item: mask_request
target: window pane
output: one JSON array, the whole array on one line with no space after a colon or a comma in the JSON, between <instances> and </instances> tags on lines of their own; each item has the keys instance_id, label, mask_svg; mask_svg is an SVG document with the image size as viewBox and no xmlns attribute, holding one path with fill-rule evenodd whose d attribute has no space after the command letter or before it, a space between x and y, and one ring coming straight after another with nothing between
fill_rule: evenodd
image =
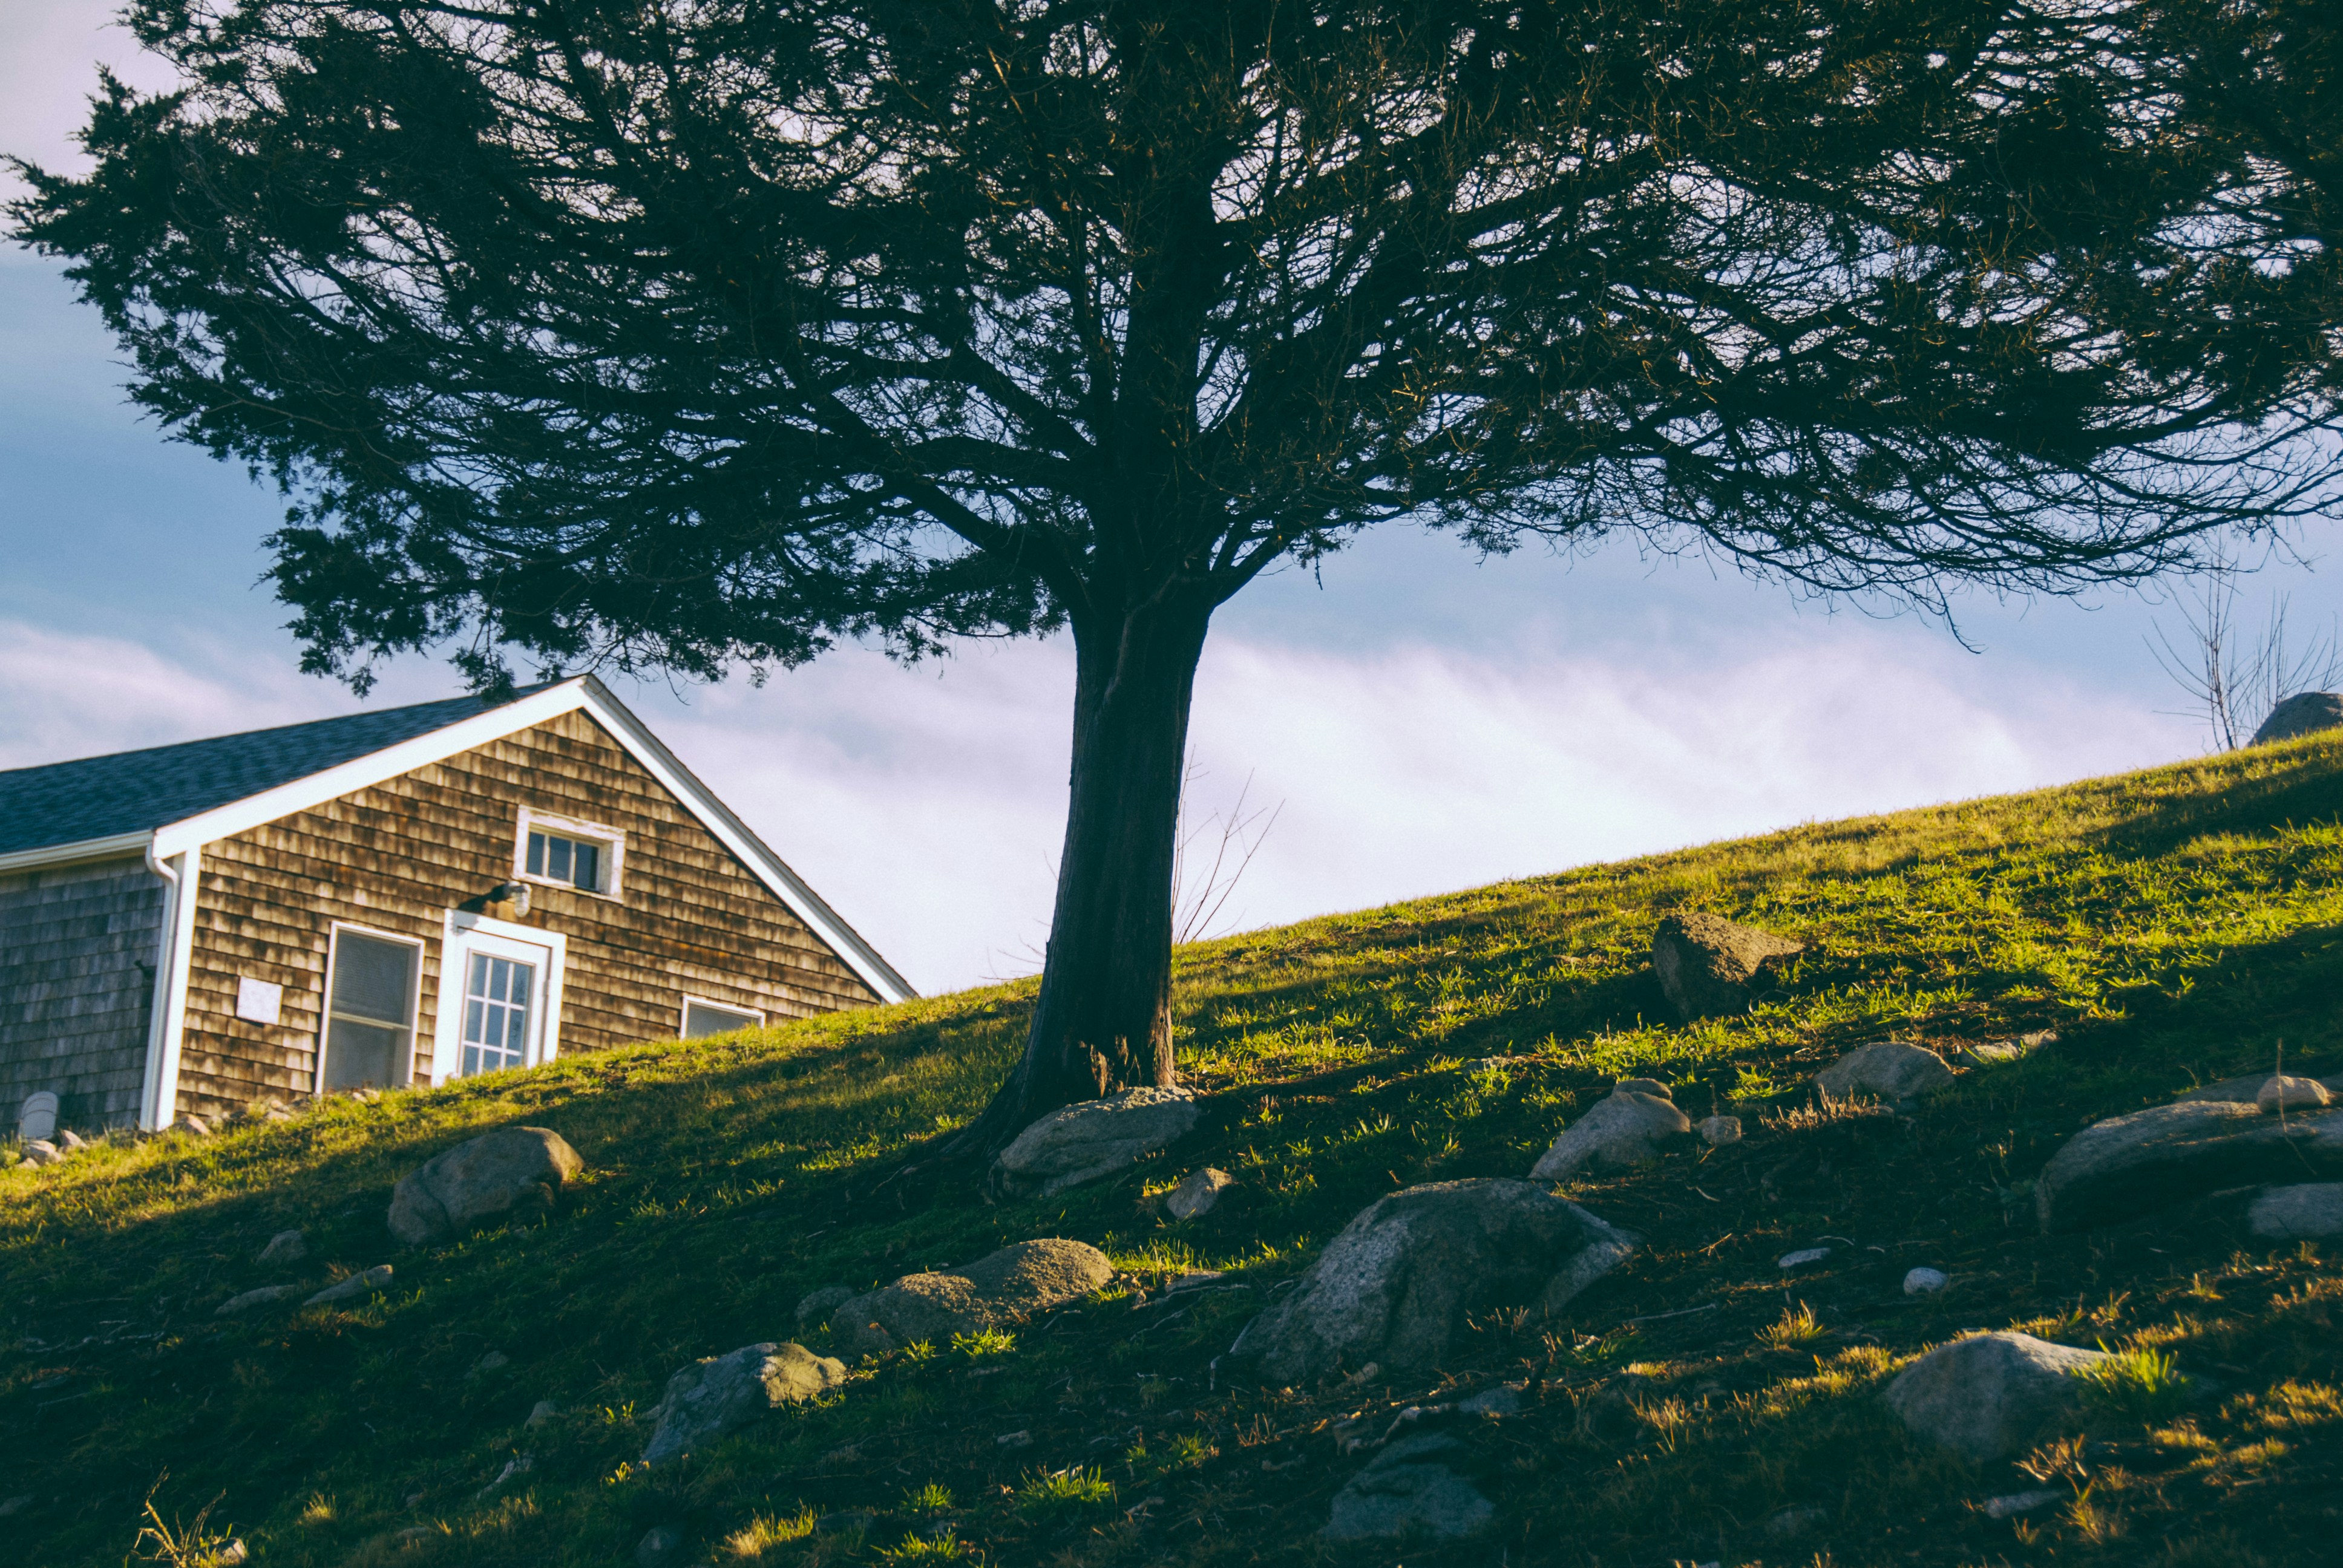
<instances>
[{"instance_id":1,"label":"window pane","mask_svg":"<svg viewBox=\"0 0 2343 1568\"><path fill-rule=\"evenodd\" d=\"M526 867L528 874L541 876L545 874L547 849L545 833L532 831L528 838Z\"/></svg>"},{"instance_id":2,"label":"window pane","mask_svg":"<svg viewBox=\"0 0 2343 1568\"><path fill-rule=\"evenodd\" d=\"M548 838L548 850L546 874L556 880L569 880L572 847L571 841L558 837Z\"/></svg>"},{"instance_id":3,"label":"window pane","mask_svg":"<svg viewBox=\"0 0 2343 1568\"><path fill-rule=\"evenodd\" d=\"M322 1090L327 1092L363 1087L390 1087L397 1084L405 1052L407 1031L335 1018L327 1027Z\"/></svg>"},{"instance_id":4,"label":"window pane","mask_svg":"<svg viewBox=\"0 0 2343 1568\"><path fill-rule=\"evenodd\" d=\"M412 969L416 950L410 946L345 930L337 937L330 1011L401 1025L411 1023Z\"/></svg>"},{"instance_id":5,"label":"window pane","mask_svg":"<svg viewBox=\"0 0 2343 1568\"><path fill-rule=\"evenodd\" d=\"M587 890L598 890L599 886L598 869L598 846L579 842L575 847L575 869L574 885Z\"/></svg>"},{"instance_id":6,"label":"window pane","mask_svg":"<svg viewBox=\"0 0 2343 1568\"><path fill-rule=\"evenodd\" d=\"M688 1040L757 1026L759 1020L750 1014L696 1001L688 1003L685 1013L683 1035Z\"/></svg>"}]
</instances>

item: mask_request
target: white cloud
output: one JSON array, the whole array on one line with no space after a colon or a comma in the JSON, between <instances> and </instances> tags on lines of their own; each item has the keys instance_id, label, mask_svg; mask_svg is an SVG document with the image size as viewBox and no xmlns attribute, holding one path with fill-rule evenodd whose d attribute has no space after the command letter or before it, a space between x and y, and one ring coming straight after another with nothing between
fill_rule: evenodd
<instances>
[{"instance_id":1,"label":"white cloud","mask_svg":"<svg viewBox=\"0 0 2343 1568\"><path fill-rule=\"evenodd\" d=\"M1223 636L1209 648L1195 707L1202 808L1224 807L1252 771L1253 802L1284 809L1229 911L1255 925L1826 818L2014 789L2148 764L2191 751L2194 731L2095 688L1862 622L1765 636L1763 652L1705 648L1680 661L1592 658L1533 648L1504 660L1421 645L1353 655ZM676 698L656 686L622 693L682 758L924 990L940 990L1023 968L1044 934L1064 807L1072 659L1064 642L970 647L956 658L908 670L850 649L754 690L739 683ZM0 766L14 766L318 717L355 707L347 695L249 651L198 643L170 648L0 620ZM445 696L444 675L418 662L399 668L388 701Z\"/></svg>"}]
</instances>

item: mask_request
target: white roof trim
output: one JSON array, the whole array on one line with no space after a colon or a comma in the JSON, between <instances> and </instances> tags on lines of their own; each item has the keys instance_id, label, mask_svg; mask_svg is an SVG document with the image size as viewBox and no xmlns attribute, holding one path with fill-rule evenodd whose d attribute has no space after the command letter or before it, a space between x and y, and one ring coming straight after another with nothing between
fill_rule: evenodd
<instances>
[{"instance_id":1,"label":"white roof trim","mask_svg":"<svg viewBox=\"0 0 2343 1568\"><path fill-rule=\"evenodd\" d=\"M107 859L144 854L155 836L147 830L132 832L0 854L0 873L41 867Z\"/></svg>"},{"instance_id":2,"label":"white roof trim","mask_svg":"<svg viewBox=\"0 0 2343 1568\"><path fill-rule=\"evenodd\" d=\"M497 740L576 709L584 709L861 979L888 1003L908 1000L919 993L597 680L589 675L576 677L462 720L266 791L157 829L151 834L155 855L163 859L242 832ZM0 858L0 869L28 855L45 864L67 849L85 849L110 839ZM149 834L124 835L125 852L146 846Z\"/></svg>"}]
</instances>

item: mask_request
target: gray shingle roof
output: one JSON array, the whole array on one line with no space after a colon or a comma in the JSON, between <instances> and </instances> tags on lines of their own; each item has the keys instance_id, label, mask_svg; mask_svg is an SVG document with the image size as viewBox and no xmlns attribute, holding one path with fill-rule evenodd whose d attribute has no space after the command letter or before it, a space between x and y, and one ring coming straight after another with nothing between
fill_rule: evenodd
<instances>
[{"instance_id":1,"label":"gray shingle roof","mask_svg":"<svg viewBox=\"0 0 2343 1568\"><path fill-rule=\"evenodd\" d=\"M152 829L272 789L461 721L498 704L476 695L178 744L0 772L0 854Z\"/></svg>"}]
</instances>

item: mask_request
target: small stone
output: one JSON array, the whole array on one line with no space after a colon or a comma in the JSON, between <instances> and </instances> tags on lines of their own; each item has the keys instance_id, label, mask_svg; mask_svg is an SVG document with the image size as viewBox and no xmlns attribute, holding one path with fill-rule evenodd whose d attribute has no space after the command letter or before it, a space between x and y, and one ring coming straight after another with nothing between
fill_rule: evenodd
<instances>
[{"instance_id":1,"label":"small stone","mask_svg":"<svg viewBox=\"0 0 2343 1568\"><path fill-rule=\"evenodd\" d=\"M941 1348L954 1336L1013 1322L1076 1301L1105 1286L1115 1271L1104 1254L1083 1241L1046 1237L1012 1245L955 1271L912 1273L840 1305L832 1312L832 1322L854 1354L884 1354L896 1346L924 1341Z\"/></svg>"},{"instance_id":2,"label":"small stone","mask_svg":"<svg viewBox=\"0 0 2343 1568\"><path fill-rule=\"evenodd\" d=\"M479 1491L478 1497L484 1500L492 1494L515 1475L531 1471L534 1466L533 1455L522 1453L508 1461L496 1478Z\"/></svg>"},{"instance_id":3,"label":"small stone","mask_svg":"<svg viewBox=\"0 0 2343 1568\"><path fill-rule=\"evenodd\" d=\"M1877 1041L1850 1052L1815 1076L1814 1081L1824 1092L1843 1099L1864 1093L1897 1101L1915 1099L1954 1083L1956 1078L1935 1052L1906 1041Z\"/></svg>"},{"instance_id":4,"label":"small stone","mask_svg":"<svg viewBox=\"0 0 2343 1568\"><path fill-rule=\"evenodd\" d=\"M304 1287L287 1284L262 1287L244 1292L230 1299L216 1310L216 1316L236 1316L255 1307L274 1303L298 1294Z\"/></svg>"},{"instance_id":5,"label":"small stone","mask_svg":"<svg viewBox=\"0 0 2343 1568\"><path fill-rule=\"evenodd\" d=\"M535 1403L525 1422L525 1427L532 1429L541 1426L553 1420L560 1414L560 1409L555 1402L548 1400L540 1400Z\"/></svg>"},{"instance_id":6,"label":"small stone","mask_svg":"<svg viewBox=\"0 0 2343 1568\"><path fill-rule=\"evenodd\" d=\"M307 1306L336 1303L361 1297L387 1285L393 1274L392 1265L381 1264L352 1275L309 1296L302 1304Z\"/></svg>"},{"instance_id":7,"label":"small stone","mask_svg":"<svg viewBox=\"0 0 2343 1568\"><path fill-rule=\"evenodd\" d=\"M1828 1510L1820 1507L1805 1506L1785 1509L1769 1517L1763 1525L1765 1534L1778 1539L1795 1536L1829 1519Z\"/></svg>"},{"instance_id":8,"label":"small stone","mask_svg":"<svg viewBox=\"0 0 2343 1568\"><path fill-rule=\"evenodd\" d=\"M1777 1259L1777 1266L1784 1271L1791 1271L1828 1259L1833 1250L1827 1246L1794 1251Z\"/></svg>"},{"instance_id":9,"label":"small stone","mask_svg":"<svg viewBox=\"0 0 2343 1568\"><path fill-rule=\"evenodd\" d=\"M1216 1283L1226 1277L1226 1271L1203 1270L1184 1273L1173 1279L1165 1288L1166 1296L1186 1291L1194 1290Z\"/></svg>"},{"instance_id":10,"label":"small stone","mask_svg":"<svg viewBox=\"0 0 2343 1568\"><path fill-rule=\"evenodd\" d=\"M1981 1505L1982 1511L1990 1518L1999 1520L2020 1515L2064 1500L2069 1493L2049 1490L2030 1490L1990 1498Z\"/></svg>"},{"instance_id":11,"label":"small stone","mask_svg":"<svg viewBox=\"0 0 2343 1568\"><path fill-rule=\"evenodd\" d=\"M1666 1084L1649 1078L1635 1077L1618 1080L1613 1086L1611 1093L1625 1092L1639 1093L1673 1101L1672 1091Z\"/></svg>"},{"instance_id":12,"label":"small stone","mask_svg":"<svg viewBox=\"0 0 2343 1568\"><path fill-rule=\"evenodd\" d=\"M274 1235L256 1260L262 1266L292 1264L303 1261L309 1255L304 1231L297 1228L281 1231Z\"/></svg>"},{"instance_id":13,"label":"small stone","mask_svg":"<svg viewBox=\"0 0 2343 1568\"><path fill-rule=\"evenodd\" d=\"M1056 1110L1028 1126L995 1160L990 1177L999 1191L1012 1196L1048 1196L1127 1168L1141 1158L1167 1147L1194 1128L1200 1113L1193 1096L1185 1090L1142 1087Z\"/></svg>"},{"instance_id":14,"label":"small stone","mask_svg":"<svg viewBox=\"0 0 2343 1568\"><path fill-rule=\"evenodd\" d=\"M1033 1441L1030 1430L1021 1430L998 1435L995 1439L996 1445L1004 1450L1020 1450L1031 1446Z\"/></svg>"},{"instance_id":15,"label":"small stone","mask_svg":"<svg viewBox=\"0 0 2343 1568\"><path fill-rule=\"evenodd\" d=\"M1948 1276L1941 1271L1929 1267L1915 1267L1907 1272L1903 1282L1904 1292L1908 1295L1932 1294L1943 1291L1949 1283Z\"/></svg>"},{"instance_id":16,"label":"small stone","mask_svg":"<svg viewBox=\"0 0 2343 1568\"><path fill-rule=\"evenodd\" d=\"M70 1154L88 1148L89 1144L72 1130L65 1129L57 1131L55 1141L61 1152Z\"/></svg>"},{"instance_id":17,"label":"small stone","mask_svg":"<svg viewBox=\"0 0 2343 1568\"><path fill-rule=\"evenodd\" d=\"M818 1326L827 1322L833 1311L860 1293L850 1286L832 1285L813 1291L799 1300L795 1308L795 1320L801 1328Z\"/></svg>"},{"instance_id":18,"label":"small stone","mask_svg":"<svg viewBox=\"0 0 2343 1568\"><path fill-rule=\"evenodd\" d=\"M670 1377L662 1400L653 1412L657 1425L642 1456L645 1465L662 1463L736 1430L772 1410L816 1397L847 1382L846 1365L837 1358L818 1356L795 1342L759 1342L681 1368Z\"/></svg>"},{"instance_id":19,"label":"small stone","mask_svg":"<svg viewBox=\"0 0 2343 1568\"><path fill-rule=\"evenodd\" d=\"M1667 1143L1692 1131L1691 1121L1670 1100L1623 1088L1614 1091L1559 1133L1529 1174L1533 1181L1564 1181L1585 1167L1620 1171L1658 1158Z\"/></svg>"},{"instance_id":20,"label":"small stone","mask_svg":"<svg viewBox=\"0 0 2343 1568\"><path fill-rule=\"evenodd\" d=\"M1209 1213L1216 1205L1222 1191L1237 1183L1232 1176L1216 1168L1208 1167L1190 1173L1164 1199L1166 1209L1175 1220L1187 1221Z\"/></svg>"},{"instance_id":21,"label":"small stone","mask_svg":"<svg viewBox=\"0 0 2343 1568\"><path fill-rule=\"evenodd\" d=\"M30 1509L35 1500L32 1494L17 1494L0 1499L0 1517L8 1517Z\"/></svg>"},{"instance_id":22,"label":"small stone","mask_svg":"<svg viewBox=\"0 0 2343 1568\"><path fill-rule=\"evenodd\" d=\"M2252 1103L2210 1098L2186 1100L2097 1121L2070 1139L2046 1164L2033 1190L2038 1218L2045 1233L2070 1232L2124 1220L2225 1189L2343 1174L2343 1111L2332 1109L2266 1118Z\"/></svg>"},{"instance_id":23,"label":"small stone","mask_svg":"<svg viewBox=\"0 0 2343 1568\"><path fill-rule=\"evenodd\" d=\"M2298 1184L2268 1188L2254 1200L2247 1211L2248 1225L2255 1235L2272 1240L2322 1239L2343 1235L2343 1182Z\"/></svg>"},{"instance_id":24,"label":"small stone","mask_svg":"<svg viewBox=\"0 0 2343 1568\"><path fill-rule=\"evenodd\" d=\"M1455 1407L1459 1413L1491 1419L1508 1417L1520 1414L1525 1384L1505 1383L1496 1385L1458 1402Z\"/></svg>"},{"instance_id":25,"label":"small stone","mask_svg":"<svg viewBox=\"0 0 2343 1568\"><path fill-rule=\"evenodd\" d=\"M1739 1141L1743 1135L1741 1120L1737 1117L1719 1114L1704 1118L1698 1124L1698 1132L1704 1141L1712 1147L1720 1147Z\"/></svg>"},{"instance_id":26,"label":"small stone","mask_svg":"<svg viewBox=\"0 0 2343 1568\"><path fill-rule=\"evenodd\" d=\"M638 1568L669 1568L681 1555L682 1541L679 1533L671 1528L660 1525L650 1530L639 1542L634 1555Z\"/></svg>"},{"instance_id":27,"label":"small stone","mask_svg":"<svg viewBox=\"0 0 2343 1568\"><path fill-rule=\"evenodd\" d=\"M1652 947L1652 964L1665 997L1684 1021L1721 1013L1737 1013L1746 1010L1755 996L1775 986L1778 969L1805 951L1805 944L1698 911L1666 916L1658 923Z\"/></svg>"},{"instance_id":28,"label":"small stone","mask_svg":"<svg viewBox=\"0 0 2343 1568\"><path fill-rule=\"evenodd\" d=\"M2077 1375L2110 1359L2107 1353L2056 1344L2018 1332L2004 1332L1971 1336L1936 1348L1907 1367L1886 1390L1885 1402L1915 1436L1936 1442L1981 1464L2021 1453L2077 1419L2083 1385Z\"/></svg>"},{"instance_id":29,"label":"small stone","mask_svg":"<svg viewBox=\"0 0 2343 1568\"><path fill-rule=\"evenodd\" d=\"M1441 1464L1423 1461L1460 1451L1462 1445L1443 1434L1434 1433L1404 1440L1383 1450L1333 1498L1322 1536L1332 1542L1420 1536L1437 1541L1462 1540L1483 1533L1494 1520L1495 1508L1471 1482Z\"/></svg>"},{"instance_id":30,"label":"small stone","mask_svg":"<svg viewBox=\"0 0 2343 1568\"><path fill-rule=\"evenodd\" d=\"M67 1157L52 1143L45 1140L29 1141L25 1146L24 1162L37 1166L45 1166L62 1163Z\"/></svg>"},{"instance_id":31,"label":"small stone","mask_svg":"<svg viewBox=\"0 0 2343 1568\"><path fill-rule=\"evenodd\" d=\"M478 1377L494 1372L510 1364L510 1357L499 1350L490 1350L477 1362L468 1373L468 1377Z\"/></svg>"},{"instance_id":32,"label":"small stone","mask_svg":"<svg viewBox=\"0 0 2343 1568\"><path fill-rule=\"evenodd\" d=\"M2280 700L2256 731L2248 745L2257 746L2299 737L2343 726L2343 694L2329 692L2300 692Z\"/></svg>"},{"instance_id":33,"label":"small stone","mask_svg":"<svg viewBox=\"0 0 2343 1568\"><path fill-rule=\"evenodd\" d=\"M396 1533L393 1539L402 1544L409 1544L431 1538L441 1533L437 1526L425 1525L406 1527Z\"/></svg>"},{"instance_id":34,"label":"small stone","mask_svg":"<svg viewBox=\"0 0 2343 1568\"><path fill-rule=\"evenodd\" d=\"M205 1119L193 1113L181 1116L172 1123L169 1130L198 1137L208 1137L213 1130Z\"/></svg>"},{"instance_id":35,"label":"small stone","mask_svg":"<svg viewBox=\"0 0 2343 1568\"><path fill-rule=\"evenodd\" d=\"M2325 1085L2318 1080L2287 1075L2274 1075L2266 1081L2256 1096L2256 1105L2264 1114L2273 1114L2281 1111L2315 1110L2327 1106L2332 1098Z\"/></svg>"}]
</instances>

